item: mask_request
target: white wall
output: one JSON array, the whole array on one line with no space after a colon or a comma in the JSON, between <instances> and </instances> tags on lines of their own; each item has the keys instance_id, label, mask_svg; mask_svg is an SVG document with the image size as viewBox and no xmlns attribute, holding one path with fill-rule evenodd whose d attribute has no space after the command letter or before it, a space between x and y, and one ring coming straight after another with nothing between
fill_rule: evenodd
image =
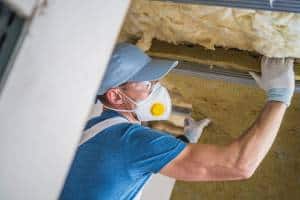
<instances>
[{"instance_id":1,"label":"white wall","mask_svg":"<svg viewBox=\"0 0 300 200\"><path fill-rule=\"evenodd\" d=\"M169 200L171 196L176 180L172 178L162 175L158 173L159 174L153 174L149 181L145 184L143 191L142 190L141 200Z\"/></svg>"},{"instance_id":2,"label":"white wall","mask_svg":"<svg viewBox=\"0 0 300 200\"><path fill-rule=\"evenodd\" d=\"M129 0L112 0L108 1L100 0L91 0L87 1L77 0L48 0L47 6L33 18L29 31L21 48L4 87L0 97L0 199L6 200L23 199L38 200L56 199L62 186L66 174L71 161L94 96L103 74L123 19L129 4Z\"/></svg>"}]
</instances>

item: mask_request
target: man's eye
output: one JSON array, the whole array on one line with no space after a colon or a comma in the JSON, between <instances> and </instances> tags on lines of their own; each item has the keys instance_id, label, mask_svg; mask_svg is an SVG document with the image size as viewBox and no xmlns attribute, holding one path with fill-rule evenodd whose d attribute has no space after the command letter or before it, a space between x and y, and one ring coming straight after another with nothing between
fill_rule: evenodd
<instances>
[{"instance_id":1,"label":"man's eye","mask_svg":"<svg viewBox=\"0 0 300 200\"><path fill-rule=\"evenodd\" d=\"M149 81L144 81L140 83L142 84L144 88L149 89L150 89L151 85L151 82Z\"/></svg>"}]
</instances>

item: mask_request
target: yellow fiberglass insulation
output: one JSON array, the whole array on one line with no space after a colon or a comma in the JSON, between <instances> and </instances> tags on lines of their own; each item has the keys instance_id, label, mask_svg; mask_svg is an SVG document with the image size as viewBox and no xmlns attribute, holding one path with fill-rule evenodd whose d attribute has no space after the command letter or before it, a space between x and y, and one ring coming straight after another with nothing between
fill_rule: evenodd
<instances>
[{"instance_id":1,"label":"yellow fiberglass insulation","mask_svg":"<svg viewBox=\"0 0 300 200\"><path fill-rule=\"evenodd\" d=\"M243 50L254 51L272 57L295 57L300 58L300 15L293 13L263 11L244 9L218 7L197 5L193 4L184 4L162 1L137 0L133 0L125 21L123 27L120 37L120 42L126 38L135 37L139 38L137 45L147 51L151 46L152 39L156 39L175 44L184 43L189 43L201 45L212 50L216 46L221 46L227 48L237 48Z\"/></svg>"}]
</instances>

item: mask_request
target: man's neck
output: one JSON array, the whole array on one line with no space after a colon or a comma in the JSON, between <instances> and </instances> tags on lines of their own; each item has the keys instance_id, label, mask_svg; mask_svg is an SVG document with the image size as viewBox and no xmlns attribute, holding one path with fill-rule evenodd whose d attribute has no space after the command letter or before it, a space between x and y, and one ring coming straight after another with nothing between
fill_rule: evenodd
<instances>
[{"instance_id":1,"label":"man's neck","mask_svg":"<svg viewBox=\"0 0 300 200\"><path fill-rule=\"evenodd\" d=\"M126 118L129 122L136 123L140 124L141 123L140 121L136 119L135 114L132 112L127 112L115 111L119 113ZM111 110L108 108L104 107L103 111L104 110Z\"/></svg>"},{"instance_id":2,"label":"man's neck","mask_svg":"<svg viewBox=\"0 0 300 200\"><path fill-rule=\"evenodd\" d=\"M118 112L130 121L130 122L135 123L140 123L140 121L136 119L136 116L135 118L134 113L130 112Z\"/></svg>"}]
</instances>

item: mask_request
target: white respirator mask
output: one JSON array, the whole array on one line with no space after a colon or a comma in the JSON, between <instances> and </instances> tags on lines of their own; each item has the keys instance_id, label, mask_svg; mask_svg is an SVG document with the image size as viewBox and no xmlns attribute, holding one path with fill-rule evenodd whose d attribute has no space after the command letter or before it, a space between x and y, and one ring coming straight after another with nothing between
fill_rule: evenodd
<instances>
[{"instance_id":1,"label":"white respirator mask","mask_svg":"<svg viewBox=\"0 0 300 200\"><path fill-rule=\"evenodd\" d=\"M125 97L131 102L136 105L136 108L131 110L116 109L105 106L109 109L117 111L126 112L133 112L136 114L139 121L150 121L163 120L167 120L169 117L171 113L172 107L171 99L169 94L166 88L161 85L160 83L156 83L153 87L153 88L149 96L145 99L137 102L132 99L122 92Z\"/></svg>"}]
</instances>

